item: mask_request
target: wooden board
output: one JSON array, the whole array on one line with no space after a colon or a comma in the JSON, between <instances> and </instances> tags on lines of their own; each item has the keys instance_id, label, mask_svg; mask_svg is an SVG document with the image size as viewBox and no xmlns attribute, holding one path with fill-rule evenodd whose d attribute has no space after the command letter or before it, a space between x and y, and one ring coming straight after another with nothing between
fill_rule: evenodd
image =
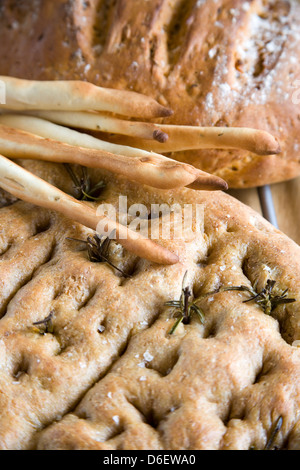
<instances>
[{"instance_id":1,"label":"wooden board","mask_svg":"<svg viewBox=\"0 0 300 470\"><path fill-rule=\"evenodd\" d=\"M298 178L293 180L277 184L271 186L273 201L276 212L279 229L293 239L296 243L300 245L300 212L299 208L300 204L300 178ZM261 214L262 213L257 189L249 189L245 190L230 190L229 193L247 205L251 207Z\"/></svg>"}]
</instances>

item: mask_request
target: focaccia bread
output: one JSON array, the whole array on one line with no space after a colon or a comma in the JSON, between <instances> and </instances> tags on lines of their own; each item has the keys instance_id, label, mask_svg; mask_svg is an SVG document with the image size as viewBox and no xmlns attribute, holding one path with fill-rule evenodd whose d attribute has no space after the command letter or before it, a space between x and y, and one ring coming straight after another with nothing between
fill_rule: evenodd
<instances>
[{"instance_id":1,"label":"focaccia bread","mask_svg":"<svg viewBox=\"0 0 300 470\"><path fill-rule=\"evenodd\" d=\"M17 2L13 0L2 0L0 13L0 74L33 79L86 79L101 86L133 90L152 96L175 113L163 122L190 125L252 127L268 131L280 140L282 152L276 156L259 157L247 151L231 150L207 150L176 153L171 157L186 161L226 180L231 187L250 187L289 179L300 174L299 153L299 93L300 65L299 56L300 0L219 0L215 1L181 0L93 0ZM121 138L122 142L131 144L132 140Z\"/></svg>"},{"instance_id":2,"label":"focaccia bread","mask_svg":"<svg viewBox=\"0 0 300 470\"><path fill-rule=\"evenodd\" d=\"M127 196L128 204L143 203L150 211L150 204L200 204L199 233L189 232L180 239L159 241L180 256L180 262L172 266L159 266L129 254L117 244L111 244L110 260L122 273L103 263L93 263L88 258L85 244L68 239L84 240L91 231L58 215L19 201L0 209L0 313L0 449L229 449L300 448L299 408L300 404L300 297L300 248L249 208L222 192L196 192L188 189L167 192L154 190L99 172L106 185L100 201L117 207L119 195ZM296 300L288 304L280 303L269 312L254 301L248 302L250 293L223 289L242 285L262 292L269 280L276 281L273 294ZM181 324L170 334L178 313L165 303L180 300L184 276L191 293L190 303L197 302L205 317L201 322L194 311L187 324ZM62 185L61 174L56 182L52 172L53 183ZM66 188L70 182L66 174L64 182Z\"/></svg>"},{"instance_id":3,"label":"focaccia bread","mask_svg":"<svg viewBox=\"0 0 300 470\"><path fill-rule=\"evenodd\" d=\"M224 193L197 192L190 189L163 191L139 185L103 171L91 170L92 183L105 182L99 201L118 207L119 195L126 196L128 207L138 203L147 206L149 224L159 222L150 215L151 204L199 205L198 218L193 220L194 231L184 232L183 237L159 240L160 244L179 256L179 262L171 266L157 265L133 255L114 242L110 244L109 259L112 264L93 262L88 255L86 241L94 232L62 216L0 194L0 449L38 450L157 449L300 449L300 310L300 248L252 210ZM189 152L177 158L194 158L202 168L224 178L233 186L251 186L295 176L300 167L297 161L297 113L289 98L297 72L296 34L299 23L299 2L181 1L47 1L21 2L6 0L0 3L0 74L39 79L84 79L105 86L143 91L175 110L169 121L185 124L258 126L279 136L283 151L280 156L260 158L236 151ZM21 165L68 193L75 193L72 181L63 165L19 160ZM180 313L174 306L182 296L184 284L189 288L189 318L173 329Z\"/></svg>"}]
</instances>

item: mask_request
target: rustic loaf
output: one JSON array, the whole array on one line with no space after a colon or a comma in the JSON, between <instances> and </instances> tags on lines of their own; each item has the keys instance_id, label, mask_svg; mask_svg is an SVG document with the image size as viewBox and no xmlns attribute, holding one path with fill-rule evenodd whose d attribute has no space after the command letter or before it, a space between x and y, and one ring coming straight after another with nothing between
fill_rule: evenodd
<instances>
[{"instance_id":1,"label":"rustic loaf","mask_svg":"<svg viewBox=\"0 0 300 470\"><path fill-rule=\"evenodd\" d=\"M279 156L258 157L246 151L208 150L182 152L172 156L181 160L186 160L206 171L214 173L226 180L231 187L249 187L290 179L300 174L299 151L299 95L300 63L299 58L300 2L296 0L254 0L250 1L232 0L203 1L191 0L176 0L140 1L126 0L50 1L18 2L14 0L3 0L1 4L0 27L0 74L34 79L85 79L106 87L123 88L148 94L174 110L174 116L163 122L194 125L251 127L267 130L279 138L283 150ZM130 139L121 141L130 143Z\"/></svg>"},{"instance_id":2,"label":"rustic loaf","mask_svg":"<svg viewBox=\"0 0 300 470\"><path fill-rule=\"evenodd\" d=\"M129 254L117 245L112 245L110 259L128 278L103 263L93 263L88 259L85 245L66 238L84 240L90 231L60 216L19 201L0 209L0 280L0 392L0 449L237 449L264 449L279 418L283 421L272 447L299 450L300 363L299 331L300 248L253 211L223 192L156 191L100 173L106 184L100 200L117 206L120 193L128 198L128 207L134 203L153 204L196 203L203 207L200 233L160 242L180 256L180 262L172 266L158 266ZM261 292L269 279L276 281L273 294L280 295L288 288L288 297L298 301L288 304L280 304L268 315L256 302L242 303L250 297L246 292L214 292L221 288L244 285ZM189 324L179 326L173 335L168 334L176 319L175 310L164 303L179 299L185 272L192 295L204 313L204 324L193 314ZM33 326L52 314L51 329L45 331L45 325Z\"/></svg>"}]
</instances>

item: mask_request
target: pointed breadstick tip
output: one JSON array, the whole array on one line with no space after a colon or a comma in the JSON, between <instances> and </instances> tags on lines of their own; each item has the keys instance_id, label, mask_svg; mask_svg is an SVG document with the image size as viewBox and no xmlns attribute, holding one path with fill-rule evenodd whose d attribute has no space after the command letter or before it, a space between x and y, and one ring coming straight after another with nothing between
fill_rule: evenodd
<instances>
[{"instance_id":1,"label":"pointed breadstick tip","mask_svg":"<svg viewBox=\"0 0 300 470\"><path fill-rule=\"evenodd\" d=\"M173 265L179 262L179 256L174 253L168 250L168 256L165 261L167 263L165 264Z\"/></svg>"},{"instance_id":2,"label":"pointed breadstick tip","mask_svg":"<svg viewBox=\"0 0 300 470\"><path fill-rule=\"evenodd\" d=\"M280 153L282 151L280 143L278 139L272 135L267 132L261 130L260 135L260 140L256 143L257 147L254 150L255 153L259 155L276 155Z\"/></svg>"},{"instance_id":3,"label":"pointed breadstick tip","mask_svg":"<svg viewBox=\"0 0 300 470\"><path fill-rule=\"evenodd\" d=\"M170 109L160 105L159 113L159 117L169 117L173 115L174 114L173 110Z\"/></svg>"},{"instance_id":4,"label":"pointed breadstick tip","mask_svg":"<svg viewBox=\"0 0 300 470\"><path fill-rule=\"evenodd\" d=\"M220 189L226 191L229 189L228 183L224 180L220 178L218 180L218 184L220 185Z\"/></svg>"},{"instance_id":5,"label":"pointed breadstick tip","mask_svg":"<svg viewBox=\"0 0 300 470\"><path fill-rule=\"evenodd\" d=\"M279 141L276 137L275 139L275 143L274 150L273 154L278 154L282 152L282 149Z\"/></svg>"},{"instance_id":6,"label":"pointed breadstick tip","mask_svg":"<svg viewBox=\"0 0 300 470\"><path fill-rule=\"evenodd\" d=\"M153 132L153 139L159 142L160 143L166 143L169 138L168 134L158 129Z\"/></svg>"},{"instance_id":7,"label":"pointed breadstick tip","mask_svg":"<svg viewBox=\"0 0 300 470\"><path fill-rule=\"evenodd\" d=\"M221 178L215 175L212 175L203 173L203 175L200 175L193 183L188 186L187 187L191 189L198 190L214 191L217 190L225 191L228 190L228 185L226 181L225 181Z\"/></svg>"}]
</instances>

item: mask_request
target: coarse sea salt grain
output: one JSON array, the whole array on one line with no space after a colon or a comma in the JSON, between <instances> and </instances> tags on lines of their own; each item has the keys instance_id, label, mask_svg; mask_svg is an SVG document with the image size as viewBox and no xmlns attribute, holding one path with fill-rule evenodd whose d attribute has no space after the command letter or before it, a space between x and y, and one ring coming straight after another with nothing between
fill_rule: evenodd
<instances>
[{"instance_id":1,"label":"coarse sea salt grain","mask_svg":"<svg viewBox=\"0 0 300 470\"><path fill-rule=\"evenodd\" d=\"M250 9L250 4L248 2L244 2L246 3L243 3L242 8L242 10L247 11Z\"/></svg>"},{"instance_id":2,"label":"coarse sea salt grain","mask_svg":"<svg viewBox=\"0 0 300 470\"><path fill-rule=\"evenodd\" d=\"M120 419L118 415L116 415L112 417L113 420L118 426L120 422Z\"/></svg>"},{"instance_id":3,"label":"coarse sea salt grain","mask_svg":"<svg viewBox=\"0 0 300 470\"><path fill-rule=\"evenodd\" d=\"M218 21L216 21L215 24L215 26L220 28L224 28L224 24Z\"/></svg>"},{"instance_id":4,"label":"coarse sea salt grain","mask_svg":"<svg viewBox=\"0 0 300 470\"><path fill-rule=\"evenodd\" d=\"M239 11L237 9L231 8L229 11L231 15L235 17L239 15Z\"/></svg>"},{"instance_id":5,"label":"coarse sea salt grain","mask_svg":"<svg viewBox=\"0 0 300 470\"><path fill-rule=\"evenodd\" d=\"M148 349L143 355L143 356L145 360L145 361L149 362L152 361L153 357L153 355L149 353Z\"/></svg>"},{"instance_id":6,"label":"coarse sea salt grain","mask_svg":"<svg viewBox=\"0 0 300 470\"><path fill-rule=\"evenodd\" d=\"M217 48L215 47L209 50L208 54L211 59L214 58L217 52Z\"/></svg>"},{"instance_id":7,"label":"coarse sea salt grain","mask_svg":"<svg viewBox=\"0 0 300 470\"><path fill-rule=\"evenodd\" d=\"M206 97L206 107L212 109L214 108L214 103L213 94L210 92L209 92Z\"/></svg>"}]
</instances>

